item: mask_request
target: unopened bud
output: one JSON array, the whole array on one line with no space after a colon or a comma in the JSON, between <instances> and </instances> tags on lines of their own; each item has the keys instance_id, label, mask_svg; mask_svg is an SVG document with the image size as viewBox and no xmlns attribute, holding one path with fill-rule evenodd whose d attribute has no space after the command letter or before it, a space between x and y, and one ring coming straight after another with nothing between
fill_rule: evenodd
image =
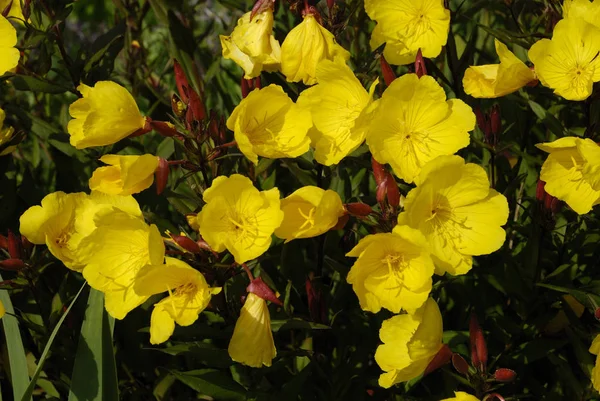
<instances>
[{"instance_id":1,"label":"unopened bud","mask_svg":"<svg viewBox=\"0 0 600 401\"><path fill-rule=\"evenodd\" d=\"M487 118L483 113L479 107L475 107L474 109L474 113L476 117L476 121L477 125L481 131L485 134L487 131Z\"/></svg>"},{"instance_id":2,"label":"unopened bud","mask_svg":"<svg viewBox=\"0 0 600 401\"><path fill-rule=\"evenodd\" d=\"M344 206L348 213L354 216L365 217L372 213L372 208L368 205L364 203L360 202L355 202L357 203L349 203L344 205Z\"/></svg>"},{"instance_id":3,"label":"unopened bud","mask_svg":"<svg viewBox=\"0 0 600 401\"><path fill-rule=\"evenodd\" d=\"M387 179L384 179L382 182L377 185L376 192L376 198L378 203L383 207L384 202L386 198L387 192Z\"/></svg>"},{"instance_id":4,"label":"unopened bud","mask_svg":"<svg viewBox=\"0 0 600 401\"><path fill-rule=\"evenodd\" d=\"M18 238L10 229L8 232L8 251L11 258L15 259L19 259L22 257L21 252L21 246L20 235Z\"/></svg>"},{"instance_id":5,"label":"unopened bud","mask_svg":"<svg viewBox=\"0 0 600 401\"><path fill-rule=\"evenodd\" d=\"M478 322L476 315L472 313L469 327L470 335L470 340L472 363L480 372L485 372L486 368L488 355L487 351L487 347L484 336L483 337L483 332Z\"/></svg>"},{"instance_id":6,"label":"unopened bud","mask_svg":"<svg viewBox=\"0 0 600 401\"><path fill-rule=\"evenodd\" d=\"M8 240L6 236L0 235L0 248L4 249L8 249Z\"/></svg>"},{"instance_id":7,"label":"unopened bud","mask_svg":"<svg viewBox=\"0 0 600 401\"><path fill-rule=\"evenodd\" d=\"M2 11L2 16L6 18L7 18L12 6L13 1L18 1L20 0L13 0L11 1L9 1L7 5Z\"/></svg>"},{"instance_id":8,"label":"unopened bud","mask_svg":"<svg viewBox=\"0 0 600 401\"><path fill-rule=\"evenodd\" d=\"M190 238L186 236L180 235L171 235L171 237L175 243L176 243L182 248L192 253L199 253L201 250L200 246L194 241Z\"/></svg>"},{"instance_id":9,"label":"unopened bud","mask_svg":"<svg viewBox=\"0 0 600 401\"><path fill-rule=\"evenodd\" d=\"M501 133L501 123L500 110L499 105L495 104L492 108L490 114L490 122L491 134L495 136L495 137Z\"/></svg>"},{"instance_id":10,"label":"unopened bud","mask_svg":"<svg viewBox=\"0 0 600 401\"><path fill-rule=\"evenodd\" d=\"M416 75L420 78L423 76L427 75L427 72L424 58L423 57L421 49L419 48L416 55L415 64L415 71Z\"/></svg>"},{"instance_id":11,"label":"unopened bud","mask_svg":"<svg viewBox=\"0 0 600 401\"><path fill-rule=\"evenodd\" d=\"M157 168L155 171L156 189L158 196L162 193L166 187L168 181L169 173L169 166L168 161L161 157L159 157L159 163Z\"/></svg>"},{"instance_id":12,"label":"unopened bud","mask_svg":"<svg viewBox=\"0 0 600 401\"><path fill-rule=\"evenodd\" d=\"M172 123L168 122L158 121L152 121L150 124L153 129L162 135L166 137L169 137L178 136L179 134L175 127Z\"/></svg>"},{"instance_id":13,"label":"unopened bud","mask_svg":"<svg viewBox=\"0 0 600 401\"><path fill-rule=\"evenodd\" d=\"M385 178L386 177L386 173L383 167L383 165L378 162L372 157L371 163L376 184L379 185Z\"/></svg>"},{"instance_id":14,"label":"unopened bud","mask_svg":"<svg viewBox=\"0 0 600 401\"><path fill-rule=\"evenodd\" d=\"M127 137L132 138L144 135L152 131L152 126L151 128L150 122L152 121L150 117L145 117L145 126L135 131Z\"/></svg>"},{"instance_id":15,"label":"unopened bud","mask_svg":"<svg viewBox=\"0 0 600 401\"><path fill-rule=\"evenodd\" d=\"M276 297L275 293L269 288L269 286L259 277L251 281L252 282L246 287L247 291L255 294L261 298L281 306L284 304Z\"/></svg>"},{"instance_id":16,"label":"unopened bud","mask_svg":"<svg viewBox=\"0 0 600 401\"><path fill-rule=\"evenodd\" d=\"M186 104L188 103L188 99L189 83L185 74L181 66L177 60L174 60L174 72L176 84L180 98Z\"/></svg>"},{"instance_id":17,"label":"unopened bud","mask_svg":"<svg viewBox=\"0 0 600 401\"><path fill-rule=\"evenodd\" d=\"M465 359L459 354L455 353L452 356L452 364L456 371L466 376L469 372L469 366Z\"/></svg>"},{"instance_id":18,"label":"unopened bud","mask_svg":"<svg viewBox=\"0 0 600 401\"><path fill-rule=\"evenodd\" d=\"M541 180L538 180L536 187L536 200L540 202L543 202L545 198L546 193L545 190L545 182Z\"/></svg>"},{"instance_id":19,"label":"unopened bud","mask_svg":"<svg viewBox=\"0 0 600 401\"><path fill-rule=\"evenodd\" d=\"M596 320L600 321L600 306L598 309L597 307L594 313L594 317L595 315Z\"/></svg>"},{"instance_id":20,"label":"unopened bud","mask_svg":"<svg viewBox=\"0 0 600 401\"><path fill-rule=\"evenodd\" d=\"M386 188L388 204L395 209L399 206L400 200L400 193L398 185L393 176L388 172L386 182Z\"/></svg>"},{"instance_id":21,"label":"unopened bud","mask_svg":"<svg viewBox=\"0 0 600 401\"><path fill-rule=\"evenodd\" d=\"M25 266L24 262L20 259L10 258L12 259L8 259L1 261L0 262L0 268L11 271L18 271L24 268Z\"/></svg>"},{"instance_id":22,"label":"unopened bud","mask_svg":"<svg viewBox=\"0 0 600 401\"><path fill-rule=\"evenodd\" d=\"M380 57L380 61L382 73L386 86L390 86L392 82L396 79L396 76L392 68L386 60L382 53Z\"/></svg>"},{"instance_id":23,"label":"unopened bud","mask_svg":"<svg viewBox=\"0 0 600 401\"><path fill-rule=\"evenodd\" d=\"M441 348L426 368L423 374L424 376L440 368L450 362L452 356L452 352L447 344L443 344Z\"/></svg>"},{"instance_id":24,"label":"unopened bud","mask_svg":"<svg viewBox=\"0 0 600 401\"><path fill-rule=\"evenodd\" d=\"M205 108L203 103L200 97L196 91L189 87L189 107L193 113L194 120L199 121L205 119L206 115Z\"/></svg>"},{"instance_id":25,"label":"unopened bud","mask_svg":"<svg viewBox=\"0 0 600 401\"><path fill-rule=\"evenodd\" d=\"M335 226L330 229L330 230L334 231L335 230L340 230L344 228L348 221L350 216L347 214L345 214L340 217L339 217L337 222Z\"/></svg>"},{"instance_id":26,"label":"unopened bud","mask_svg":"<svg viewBox=\"0 0 600 401\"><path fill-rule=\"evenodd\" d=\"M516 377L516 372L510 369L504 368L498 368L494 373L494 378L496 381L503 382L512 382Z\"/></svg>"}]
</instances>

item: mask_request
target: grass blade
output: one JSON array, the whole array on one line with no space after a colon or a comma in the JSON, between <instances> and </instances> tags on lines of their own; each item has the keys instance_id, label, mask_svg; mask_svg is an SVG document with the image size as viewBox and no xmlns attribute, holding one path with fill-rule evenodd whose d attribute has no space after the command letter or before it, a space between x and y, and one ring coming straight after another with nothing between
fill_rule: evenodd
<instances>
[{"instance_id":1,"label":"grass blade","mask_svg":"<svg viewBox=\"0 0 600 401\"><path fill-rule=\"evenodd\" d=\"M112 339L112 334L114 326L114 319L107 314L104 308L104 293L91 289L79 340L74 364L68 401L92 401L119 400L118 385Z\"/></svg>"}]
</instances>

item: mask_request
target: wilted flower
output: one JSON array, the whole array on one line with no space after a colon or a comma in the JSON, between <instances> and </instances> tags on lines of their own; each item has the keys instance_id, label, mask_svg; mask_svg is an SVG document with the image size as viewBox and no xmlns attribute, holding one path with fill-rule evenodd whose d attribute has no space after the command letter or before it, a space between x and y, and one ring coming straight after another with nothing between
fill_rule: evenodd
<instances>
[{"instance_id":1,"label":"wilted flower","mask_svg":"<svg viewBox=\"0 0 600 401\"><path fill-rule=\"evenodd\" d=\"M20 56L20 52L15 47L17 43L17 36L15 28L12 25L6 18L0 15L0 76L17 67Z\"/></svg>"},{"instance_id":2,"label":"wilted flower","mask_svg":"<svg viewBox=\"0 0 600 401\"><path fill-rule=\"evenodd\" d=\"M307 110L296 105L283 90L280 86L272 84L267 87L253 91L236 107L227 121L227 127L234 132L236 142L241 152L256 165L258 161L258 156L270 158L296 157L301 155L309 150L310 140L307 135L309 129L312 125L310 114Z\"/></svg>"},{"instance_id":3,"label":"wilted flower","mask_svg":"<svg viewBox=\"0 0 600 401\"><path fill-rule=\"evenodd\" d=\"M96 169L89 181L89 186L91 190L116 195L129 195L141 192L152 185L154 178L154 173L158 165L159 159L155 156L148 154L139 156L129 155L105 155L100 158L100 161L111 166L106 167L101 167Z\"/></svg>"},{"instance_id":4,"label":"wilted flower","mask_svg":"<svg viewBox=\"0 0 600 401\"><path fill-rule=\"evenodd\" d=\"M588 23L600 28L600 1L596 0L565 0L563 3L563 17L576 20L584 20Z\"/></svg>"},{"instance_id":5,"label":"wilted flower","mask_svg":"<svg viewBox=\"0 0 600 401\"><path fill-rule=\"evenodd\" d=\"M94 146L111 145L130 135L145 126L146 119L141 115L135 100L125 88L111 81L99 81L92 87L82 84L76 89L84 96L70 105L69 112L73 118L68 124L68 132L71 136L70 143L78 149L82 149Z\"/></svg>"},{"instance_id":6,"label":"wilted flower","mask_svg":"<svg viewBox=\"0 0 600 401\"><path fill-rule=\"evenodd\" d=\"M310 110L314 127L308 132L315 150L314 157L320 163L326 165L336 164L362 144L365 138L369 112L371 111L373 93L378 81L372 84L369 93L365 90L350 68L346 65L343 59L339 58L335 61L324 60L319 63L316 70L316 85L303 91L298 98L298 104Z\"/></svg>"},{"instance_id":7,"label":"wilted flower","mask_svg":"<svg viewBox=\"0 0 600 401\"><path fill-rule=\"evenodd\" d=\"M134 286L137 275L146 265L161 265L164 261L165 247L160 233L155 225L148 225L141 219L121 211L112 209L99 212L95 220L97 228L80 242L77 251L79 260L84 264L83 275L91 287L105 293L105 308L110 315L117 319L122 319L132 310L148 299L148 295L138 293Z\"/></svg>"},{"instance_id":8,"label":"wilted flower","mask_svg":"<svg viewBox=\"0 0 600 401\"><path fill-rule=\"evenodd\" d=\"M350 58L350 53L336 43L334 36L317 21L314 15L309 13L303 17L303 21L289 32L282 45L281 50L281 71L286 77L287 81L292 82L302 81L308 85L314 85L317 81L317 66L320 61L325 59L330 60L340 57L345 61Z\"/></svg>"},{"instance_id":9,"label":"wilted flower","mask_svg":"<svg viewBox=\"0 0 600 401\"><path fill-rule=\"evenodd\" d=\"M254 367L271 366L272 361L276 354L276 350L271 329L270 315L266 301L253 293L249 293L236 323L233 334L228 349L229 354L232 360Z\"/></svg>"},{"instance_id":10,"label":"wilted flower","mask_svg":"<svg viewBox=\"0 0 600 401\"><path fill-rule=\"evenodd\" d=\"M14 127L4 127L5 114L4 110L0 109L0 156L8 155L9 154L16 150L17 145L13 145L9 144L14 140Z\"/></svg>"},{"instance_id":11,"label":"wilted flower","mask_svg":"<svg viewBox=\"0 0 600 401\"><path fill-rule=\"evenodd\" d=\"M239 19L237 25L230 36L220 36L223 57L232 60L244 70L246 79L254 78L259 76L262 70L269 71L275 71L279 69L281 55L281 51L279 43L274 37L272 33L273 27L273 13L270 8L258 14L251 19L252 12L248 12Z\"/></svg>"},{"instance_id":12,"label":"wilted flower","mask_svg":"<svg viewBox=\"0 0 600 401\"><path fill-rule=\"evenodd\" d=\"M402 308L410 313L422 306L427 299L432 287L432 276L434 272L434 267L425 238L419 231L405 226L397 226L392 233L387 233L368 235L359 241L356 247L349 252L346 256L358 258L352 267L348 275L347 280L352 286L359 299L362 309L375 313L383 307L395 313L399 313Z\"/></svg>"},{"instance_id":13,"label":"wilted flower","mask_svg":"<svg viewBox=\"0 0 600 401\"><path fill-rule=\"evenodd\" d=\"M555 93L569 100L585 100L591 95L594 82L600 82L600 58L598 54L600 50L600 29L578 18L567 18L558 22L554 29L552 39L541 39L531 47L528 54L535 67L535 71L542 84L553 89Z\"/></svg>"},{"instance_id":14,"label":"wilted flower","mask_svg":"<svg viewBox=\"0 0 600 401\"><path fill-rule=\"evenodd\" d=\"M234 174L229 177L220 176L213 180L211 187L204 192L203 197L206 204L197 216L200 234L213 250L220 253L226 249L233 254L235 261L240 264L257 257L264 253L269 247L272 241L271 237L275 229L280 226L284 214L280 209L279 189L275 188L262 192L255 188L249 178L238 174Z\"/></svg>"},{"instance_id":15,"label":"wilted flower","mask_svg":"<svg viewBox=\"0 0 600 401\"><path fill-rule=\"evenodd\" d=\"M341 200L339 196L335 191L322 189L314 186L306 186L297 190L281 201L281 209L284 214L283 220L280 226L274 232L277 237L285 239L288 242L294 239L315 237L328 231L337 224L338 220L344 213L344 208Z\"/></svg>"},{"instance_id":16,"label":"wilted flower","mask_svg":"<svg viewBox=\"0 0 600 401\"><path fill-rule=\"evenodd\" d=\"M455 397L442 400L443 401L480 401L479 399L474 396L467 393L458 391L459 392L455 392Z\"/></svg>"},{"instance_id":17,"label":"wilted flower","mask_svg":"<svg viewBox=\"0 0 600 401\"><path fill-rule=\"evenodd\" d=\"M167 341L173 333L176 323L181 326L189 326L197 320L199 314L208 306L212 295L217 294L221 291L220 287L210 288L202 274L183 261L173 258L167 257L164 265L154 265L143 268L136 277L134 287L136 293L148 296L168 291L169 295L154 305L151 319L150 336L150 343L157 344Z\"/></svg>"},{"instance_id":18,"label":"wilted flower","mask_svg":"<svg viewBox=\"0 0 600 401\"><path fill-rule=\"evenodd\" d=\"M476 98L497 98L509 94L518 90L530 82L536 79L535 73L513 54L508 47L496 39L495 44L496 52L500 59L500 64L496 64L476 66L469 67L466 71L463 80L464 92Z\"/></svg>"},{"instance_id":19,"label":"wilted flower","mask_svg":"<svg viewBox=\"0 0 600 401\"><path fill-rule=\"evenodd\" d=\"M446 43L449 31L450 21L450 11L444 7L444 0L365 0L365 9L370 18L378 22L372 33L370 44L372 49L376 49L385 42L384 57L390 64L402 65L414 62L419 49L421 49L423 56L429 58L437 57Z\"/></svg>"},{"instance_id":20,"label":"wilted flower","mask_svg":"<svg viewBox=\"0 0 600 401\"><path fill-rule=\"evenodd\" d=\"M380 368L386 372L379 377L379 385L386 388L398 383L408 381L421 375L442 347L443 322L439 307L433 299L429 298L414 314L403 314L394 316L384 321L380 330L380 338L383 344L378 347L375 354L375 359Z\"/></svg>"},{"instance_id":21,"label":"wilted flower","mask_svg":"<svg viewBox=\"0 0 600 401\"><path fill-rule=\"evenodd\" d=\"M423 166L440 155L450 155L469 144L470 139L468 131L474 129L476 120L472 109L459 99L446 100L446 95L442 87L430 76L418 77L414 74L406 74L393 81L383 94L369 126L366 140L373 156L379 163L389 163L392 167L395 175L410 184L414 181Z\"/></svg>"},{"instance_id":22,"label":"wilted flower","mask_svg":"<svg viewBox=\"0 0 600 401\"><path fill-rule=\"evenodd\" d=\"M563 137L553 142L539 144L535 146L549 154L541 169L540 179L546 182L545 191L549 194L567 203L577 214L587 214L595 204L600 203L600 146L589 138Z\"/></svg>"},{"instance_id":23,"label":"wilted flower","mask_svg":"<svg viewBox=\"0 0 600 401\"><path fill-rule=\"evenodd\" d=\"M600 335L597 335L594 339L589 349L589 352L597 356L595 365L591 373L591 377L593 386L596 390L600 392Z\"/></svg>"},{"instance_id":24,"label":"wilted flower","mask_svg":"<svg viewBox=\"0 0 600 401\"><path fill-rule=\"evenodd\" d=\"M409 192L404 203L404 210L398 217L398 225L407 225L422 232L430 245L437 274L449 273L454 275L463 274L472 268L472 256L489 254L499 249L505 241L506 234L502 226L507 222L509 210L506 198L501 194L490 188L488 177L484 169L478 165L467 163L459 156L440 156L425 166L416 180L417 187Z\"/></svg>"}]
</instances>

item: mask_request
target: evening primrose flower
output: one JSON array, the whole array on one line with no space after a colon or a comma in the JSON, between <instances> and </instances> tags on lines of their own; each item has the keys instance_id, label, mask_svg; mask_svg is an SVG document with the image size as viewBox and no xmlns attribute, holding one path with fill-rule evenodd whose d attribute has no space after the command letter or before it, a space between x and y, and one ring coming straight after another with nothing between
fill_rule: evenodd
<instances>
[{"instance_id":1,"label":"evening primrose flower","mask_svg":"<svg viewBox=\"0 0 600 401\"><path fill-rule=\"evenodd\" d=\"M163 265L165 250L163 240L156 226L147 224L141 219L119 210L114 209L101 212L96 217L95 221L97 228L89 235L81 240L77 250L79 259L84 263L83 276L91 287L105 293L105 308L110 315L117 319L122 319L132 310L147 300L149 296L145 292L141 294L136 291L135 284L136 278L139 272L148 265Z\"/></svg>"},{"instance_id":2,"label":"evening primrose flower","mask_svg":"<svg viewBox=\"0 0 600 401\"><path fill-rule=\"evenodd\" d=\"M471 163L466 163L460 156L440 156L425 166L416 180L417 187L409 192L404 203L404 210L398 217L398 225L407 225L422 232L430 245L437 274L449 273L453 275L464 274L472 268L472 256L489 254L499 249L505 241L506 234L502 226L507 222L509 210L507 200L503 195L492 189L485 171L482 167Z\"/></svg>"},{"instance_id":3,"label":"evening primrose flower","mask_svg":"<svg viewBox=\"0 0 600 401\"><path fill-rule=\"evenodd\" d=\"M265 191L259 191L253 185L249 178L238 174L234 174L229 177L220 176L213 180L211 187L204 191L203 198L206 204L197 216L200 234L209 246L218 253L226 249L233 254L236 263L240 264L258 257L268 249L272 241L271 237L275 229L280 226L283 219L283 213L280 209L279 189L275 188Z\"/></svg>"},{"instance_id":4,"label":"evening primrose flower","mask_svg":"<svg viewBox=\"0 0 600 401\"><path fill-rule=\"evenodd\" d=\"M303 16L303 21L289 32L282 45L281 50L281 71L289 82L297 82L302 81L308 85L312 85L317 82L317 78L316 74L317 66L321 60L333 60L338 57L346 61L350 58L350 53L338 44L336 42L334 36L317 21L314 15L309 13Z\"/></svg>"},{"instance_id":5,"label":"evening primrose flower","mask_svg":"<svg viewBox=\"0 0 600 401\"><path fill-rule=\"evenodd\" d=\"M271 329L270 315L266 301L253 293L249 293L236 323L233 334L228 349L229 354L232 360L253 367L271 366L273 360L276 355L276 350Z\"/></svg>"},{"instance_id":6,"label":"evening primrose flower","mask_svg":"<svg viewBox=\"0 0 600 401\"><path fill-rule=\"evenodd\" d=\"M383 307L395 313L399 313L402 308L411 313L423 305L427 299L432 287L432 276L434 272L434 267L425 238L419 231L405 226L397 226L392 233L385 233L368 235L361 240L346 256L358 258L352 267L348 275L347 280L352 286L359 299L362 309L375 313Z\"/></svg>"},{"instance_id":7,"label":"evening primrose flower","mask_svg":"<svg viewBox=\"0 0 600 401\"><path fill-rule=\"evenodd\" d=\"M380 368L386 372L379 377L379 385L386 388L398 383L408 381L417 377L423 373L428 365L442 347L443 322L439 307L433 299L429 298L414 314L403 314L394 316L384 321L380 330L380 338L383 344L378 347L375 354L375 359Z\"/></svg>"},{"instance_id":8,"label":"evening primrose flower","mask_svg":"<svg viewBox=\"0 0 600 401\"><path fill-rule=\"evenodd\" d=\"M314 186L306 186L297 190L281 201L281 209L284 214L283 220L280 226L274 232L277 237L284 239L288 242L294 239L315 237L328 231L337 224L338 218L344 214L344 208L341 200L339 196L335 191L322 189Z\"/></svg>"},{"instance_id":9,"label":"evening primrose flower","mask_svg":"<svg viewBox=\"0 0 600 401\"><path fill-rule=\"evenodd\" d=\"M507 95L516 91L530 82L536 79L535 73L511 52L506 45L495 39L495 48L500 60L500 64L496 64L476 66L469 67L466 71L463 80L464 92L476 98L495 98Z\"/></svg>"},{"instance_id":10,"label":"evening primrose flower","mask_svg":"<svg viewBox=\"0 0 600 401\"><path fill-rule=\"evenodd\" d=\"M598 55L600 51L600 29L578 18L567 18L558 22L554 29L552 39L541 39L531 47L528 54L535 67L536 74L543 85L553 89L555 93L569 100L585 100L591 95L594 82L600 82L600 59Z\"/></svg>"},{"instance_id":11,"label":"evening primrose flower","mask_svg":"<svg viewBox=\"0 0 600 401\"><path fill-rule=\"evenodd\" d=\"M442 400L440 401L480 401L478 398L470 394L463 392L458 391L460 392L455 392L455 397Z\"/></svg>"},{"instance_id":12,"label":"evening primrose flower","mask_svg":"<svg viewBox=\"0 0 600 401\"><path fill-rule=\"evenodd\" d=\"M600 335L597 335L594 339L589 349L589 352L597 356L595 365L591 372L591 376L593 386L595 390L600 392Z\"/></svg>"},{"instance_id":13,"label":"evening primrose flower","mask_svg":"<svg viewBox=\"0 0 600 401\"><path fill-rule=\"evenodd\" d=\"M15 29L9 21L4 16L0 15L0 76L14 69L18 64L20 56L20 51L14 47L17 45L17 34Z\"/></svg>"},{"instance_id":14,"label":"evening primrose flower","mask_svg":"<svg viewBox=\"0 0 600 401\"><path fill-rule=\"evenodd\" d=\"M563 16L564 18L584 20L588 23L600 28L600 1L596 0L565 0L563 3Z\"/></svg>"},{"instance_id":15,"label":"evening primrose flower","mask_svg":"<svg viewBox=\"0 0 600 401\"><path fill-rule=\"evenodd\" d=\"M139 156L129 155L104 155L99 160L110 166L97 168L88 182L91 190L116 195L129 195L140 192L148 188L152 185L154 178L154 173L158 165L159 161L158 157L148 154Z\"/></svg>"},{"instance_id":16,"label":"evening primrose flower","mask_svg":"<svg viewBox=\"0 0 600 401\"><path fill-rule=\"evenodd\" d=\"M220 287L210 288L202 274L183 261L173 258L167 257L164 265L153 265L142 269L135 279L134 289L136 293L148 296L168 291L169 295L154 305L151 317L150 338L150 344L159 344L168 340L173 333L176 323L181 326L188 326L194 323L202 311L208 306L212 295L217 294L221 291Z\"/></svg>"},{"instance_id":17,"label":"evening primrose flower","mask_svg":"<svg viewBox=\"0 0 600 401\"><path fill-rule=\"evenodd\" d=\"M220 35L223 57L232 60L241 67L242 67L245 73L244 79L251 79L259 76L262 70L269 71L275 71L279 69L281 55L281 51L279 43L274 37L272 33L273 27L273 12L270 8L257 14L251 19L252 12L248 12L239 19L237 25L230 36L226 36Z\"/></svg>"},{"instance_id":18,"label":"evening primrose flower","mask_svg":"<svg viewBox=\"0 0 600 401\"><path fill-rule=\"evenodd\" d=\"M15 145L10 145L10 144L14 138L14 127L4 127L5 114L4 110L0 109L0 156L8 155L14 151L18 147Z\"/></svg>"},{"instance_id":19,"label":"evening primrose flower","mask_svg":"<svg viewBox=\"0 0 600 401\"><path fill-rule=\"evenodd\" d=\"M272 84L264 88L254 90L236 107L227 121L227 127L234 132L235 139L240 150L245 156L255 164L258 164L258 156L270 158L298 157L309 150L310 140L307 134L312 124L309 111L295 104L279 85Z\"/></svg>"},{"instance_id":20,"label":"evening primrose flower","mask_svg":"<svg viewBox=\"0 0 600 401\"><path fill-rule=\"evenodd\" d=\"M411 184L426 164L440 155L450 155L469 144L470 139L468 131L474 130L476 118L471 108L459 99L446 100L444 89L430 76L419 77L415 74L406 74L394 80L383 94L368 128L366 140L372 154L377 162L390 164L396 176Z\"/></svg>"},{"instance_id":21,"label":"evening primrose flower","mask_svg":"<svg viewBox=\"0 0 600 401\"><path fill-rule=\"evenodd\" d=\"M310 110L314 127L309 132L315 152L314 157L320 164L329 165L336 164L362 144L365 138L368 121L367 117L372 108L374 91L378 81L373 83L368 93L342 58L338 58L336 61L324 60L319 63L316 70L316 85L303 91L298 98L298 105L305 107Z\"/></svg>"},{"instance_id":22,"label":"evening primrose flower","mask_svg":"<svg viewBox=\"0 0 600 401\"><path fill-rule=\"evenodd\" d=\"M546 182L545 189L547 193L567 203L577 214L585 214L591 211L592 207L600 202L600 147L595 142L588 138L564 137L553 142L539 144L535 146L549 154L541 169L540 179Z\"/></svg>"},{"instance_id":23,"label":"evening primrose flower","mask_svg":"<svg viewBox=\"0 0 600 401\"><path fill-rule=\"evenodd\" d=\"M365 0L365 9L370 18L378 22L372 33L370 44L373 50L386 43L383 55L390 64L401 65L409 64L415 61L417 52L421 49L423 56L429 58L437 57L446 43L449 31L450 21L450 11L444 7L444 0Z\"/></svg>"},{"instance_id":24,"label":"evening primrose flower","mask_svg":"<svg viewBox=\"0 0 600 401\"><path fill-rule=\"evenodd\" d=\"M133 97L125 88L111 81L99 81L92 87L82 84L76 89L84 96L70 105L69 112L73 118L68 124L68 132L70 136L70 143L78 149L82 149L95 146L111 145L130 135L145 126L146 120L141 114Z\"/></svg>"}]
</instances>

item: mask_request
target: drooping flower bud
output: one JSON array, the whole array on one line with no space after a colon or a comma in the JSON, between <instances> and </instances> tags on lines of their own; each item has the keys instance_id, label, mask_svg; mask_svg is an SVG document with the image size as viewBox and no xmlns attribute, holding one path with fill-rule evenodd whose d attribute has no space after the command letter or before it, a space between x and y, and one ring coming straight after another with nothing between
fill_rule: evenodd
<instances>
[{"instance_id":1,"label":"drooping flower bud","mask_svg":"<svg viewBox=\"0 0 600 401\"><path fill-rule=\"evenodd\" d=\"M510 369L504 368L498 368L494 373L494 379L500 382L511 382L515 379L517 375L516 372Z\"/></svg>"},{"instance_id":2,"label":"drooping flower bud","mask_svg":"<svg viewBox=\"0 0 600 401\"><path fill-rule=\"evenodd\" d=\"M247 291L255 294L261 298L276 304L277 305L282 306L283 304L277 297L273 291L269 287L262 279L263 278L258 277L251 281L251 282L246 289Z\"/></svg>"},{"instance_id":3,"label":"drooping flower bud","mask_svg":"<svg viewBox=\"0 0 600 401\"><path fill-rule=\"evenodd\" d=\"M158 195L162 193L166 187L168 181L169 171L169 165L167 160L159 156L159 162L158 166L155 171L156 190Z\"/></svg>"},{"instance_id":4,"label":"drooping flower bud","mask_svg":"<svg viewBox=\"0 0 600 401\"><path fill-rule=\"evenodd\" d=\"M469 372L469 366L465 359L459 354L455 353L452 356L452 364L456 371L466 376Z\"/></svg>"}]
</instances>

